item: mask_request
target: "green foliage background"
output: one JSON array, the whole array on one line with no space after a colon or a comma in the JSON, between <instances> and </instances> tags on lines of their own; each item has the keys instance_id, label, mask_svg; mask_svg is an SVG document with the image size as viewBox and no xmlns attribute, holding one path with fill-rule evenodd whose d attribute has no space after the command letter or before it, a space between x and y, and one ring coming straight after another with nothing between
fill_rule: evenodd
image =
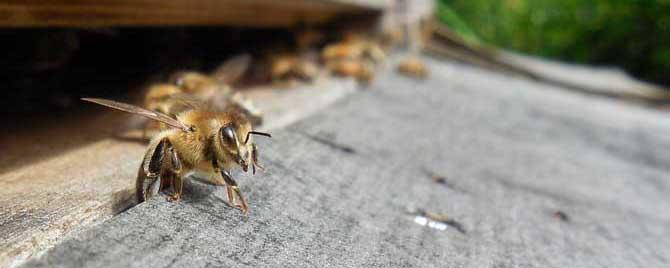
<instances>
[{"instance_id":1,"label":"green foliage background","mask_svg":"<svg viewBox=\"0 0 670 268\"><path fill-rule=\"evenodd\" d=\"M475 42L482 42L531 54L582 63L619 65L640 78L670 85L670 0L438 0L438 16L468 40Z\"/></svg>"}]
</instances>

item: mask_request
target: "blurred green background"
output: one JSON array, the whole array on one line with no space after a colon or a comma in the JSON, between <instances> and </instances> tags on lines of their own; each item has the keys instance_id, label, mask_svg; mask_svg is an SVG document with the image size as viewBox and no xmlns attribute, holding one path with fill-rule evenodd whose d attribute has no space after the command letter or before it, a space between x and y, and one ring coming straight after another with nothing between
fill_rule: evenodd
<instances>
[{"instance_id":1,"label":"blurred green background","mask_svg":"<svg viewBox=\"0 0 670 268\"><path fill-rule=\"evenodd\" d=\"M520 52L572 62L618 66L639 78L670 86L670 0L438 0L438 17L467 40L472 42L492 45Z\"/></svg>"}]
</instances>

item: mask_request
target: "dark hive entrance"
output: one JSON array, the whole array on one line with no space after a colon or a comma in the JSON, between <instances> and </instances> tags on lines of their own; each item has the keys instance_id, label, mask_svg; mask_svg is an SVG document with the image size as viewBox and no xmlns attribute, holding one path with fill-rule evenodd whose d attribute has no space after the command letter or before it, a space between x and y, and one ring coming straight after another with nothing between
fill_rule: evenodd
<instances>
[{"instance_id":1,"label":"dark hive entrance","mask_svg":"<svg viewBox=\"0 0 670 268\"><path fill-rule=\"evenodd\" d=\"M112 28L90 29L16 29L0 31L1 38L0 47L4 53L0 54L0 74L4 89L0 94L0 113L15 116L22 115L61 113L79 106L78 98L84 96L111 97L122 97L152 81L160 81L173 71L182 69L211 70L230 56L244 52L259 55L265 47L293 47L293 36L290 30L282 29L230 28L214 27L175 27L169 28Z\"/></svg>"}]
</instances>

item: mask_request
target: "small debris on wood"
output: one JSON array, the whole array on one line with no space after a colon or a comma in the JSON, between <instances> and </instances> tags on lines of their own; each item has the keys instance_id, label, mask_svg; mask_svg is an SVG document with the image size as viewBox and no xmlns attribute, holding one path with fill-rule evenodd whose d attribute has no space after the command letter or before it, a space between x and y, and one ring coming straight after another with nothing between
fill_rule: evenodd
<instances>
[{"instance_id":1,"label":"small debris on wood","mask_svg":"<svg viewBox=\"0 0 670 268\"><path fill-rule=\"evenodd\" d=\"M421 209L408 209L408 213L415 216L414 218L414 222L420 225L425 226L442 231L446 230L448 226L449 226L455 229L459 232L463 234L467 233L465 229L461 223L451 218L445 214L440 214L434 213Z\"/></svg>"},{"instance_id":2,"label":"small debris on wood","mask_svg":"<svg viewBox=\"0 0 670 268\"><path fill-rule=\"evenodd\" d=\"M455 189L454 185L449 182L447 177L436 173L425 168L423 170L426 175L435 183L440 184L452 189Z\"/></svg>"},{"instance_id":3,"label":"small debris on wood","mask_svg":"<svg viewBox=\"0 0 670 268\"><path fill-rule=\"evenodd\" d=\"M557 219L564 222L570 222L570 219L568 215L564 212L560 210L559 210L552 212L552 216Z\"/></svg>"},{"instance_id":4,"label":"small debris on wood","mask_svg":"<svg viewBox=\"0 0 670 268\"><path fill-rule=\"evenodd\" d=\"M399 73L412 78L420 79L424 79L428 78L429 74L429 70L423 61L416 57L410 57L401 61L397 69Z\"/></svg>"},{"instance_id":5,"label":"small debris on wood","mask_svg":"<svg viewBox=\"0 0 670 268\"><path fill-rule=\"evenodd\" d=\"M434 175L435 176L431 176L431 178L435 183L442 184L446 184L446 177Z\"/></svg>"},{"instance_id":6,"label":"small debris on wood","mask_svg":"<svg viewBox=\"0 0 670 268\"><path fill-rule=\"evenodd\" d=\"M301 132L299 132L299 133L308 138L319 143L326 145L334 149L350 154L356 154L357 152L355 149L346 145L339 144L327 138L319 136L309 134Z\"/></svg>"}]
</instances>

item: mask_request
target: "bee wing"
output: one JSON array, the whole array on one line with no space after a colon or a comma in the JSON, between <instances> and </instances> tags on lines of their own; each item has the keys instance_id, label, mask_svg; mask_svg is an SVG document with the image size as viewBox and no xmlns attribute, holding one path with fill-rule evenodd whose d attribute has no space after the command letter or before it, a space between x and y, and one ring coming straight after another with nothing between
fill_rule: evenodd
<instances>
[{"instance_id":1,"label":"bee wing","mask_svg":"<svg viewBox=\"0 0 670 268\"><path fill-rule=\"evenodd\" d=\"M192 110L210 110L211 105L212 101L196 96L189 94L176 94L166 99L166 103L167 102L171 103L169 110L169 114L178 114L185 111Z\"/></svg>"},{"instance_id":2,"label":"bee wing","mask_svg":"<svg viewBox=\"0 0 670 268\"><path fill-rule=\"evenodd\" d=\"M242 54L233 57L227 60L216 69L212 72L211 76L218 81L225 84L229 84L238 80L245 73L249 66L251 61L251 56L248 54Z\"/></svg>"},{"instance_id":3,"label":"bee wing","mask_svg":"<svg viewBox=\"0 0 670 268\"><path fill-rule=\"evenodd\" d=\"M189 107L192 109L196 109L206 105L206 100L204 100L198 96L197 96L190 94L183 93L179 93L173 95L169 97L170 100L181 105Z\"/></svg>"},{"instance_id":4,"label":"bee wing","mask_svg":"<svg viewBox=\"0 0 670 268\"><path fill-rule=\"evenodd\" d=\"M180 129L184 131L189 131L190 127L175 119L165 114L149 110L133 105L114 101L105 99L93 98L82 98L82 100L91 102L112 108L134 114L140 115L166 124L173 127Z\"/></svg>"}]
</instances>

